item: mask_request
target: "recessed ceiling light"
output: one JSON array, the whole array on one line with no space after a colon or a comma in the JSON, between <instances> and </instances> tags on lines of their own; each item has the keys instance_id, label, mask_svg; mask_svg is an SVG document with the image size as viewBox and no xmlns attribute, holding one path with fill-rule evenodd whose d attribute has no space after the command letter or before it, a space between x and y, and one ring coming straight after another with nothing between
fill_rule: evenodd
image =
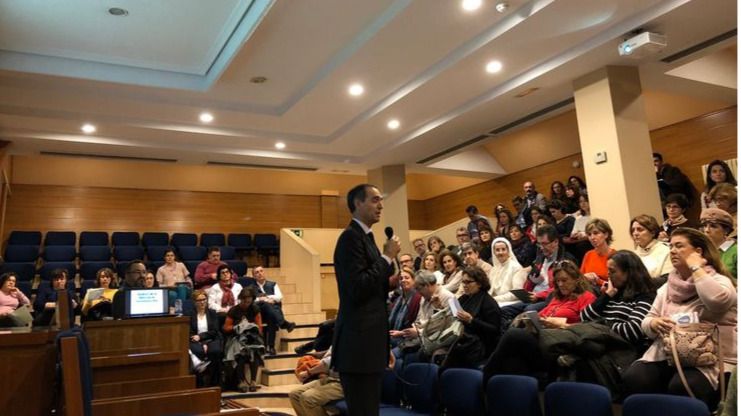
<instances>
[{"instance_id":1,"label":"recessed ceiling light","mask_svg":"<svg viewBox=\"0 0 741 416\"><path fill-rule=\"evenodd\" d=\"M482 4L482 0L463 0L461 4L461 6L464 10L469 11L474 11L480 8Z\"/></svg>"},{"instance_id":2,"label":"recessed ceiling light","mask_svg":"<svg viewBox=\"0 0 741 416\"><path fill-rule=\"evenodd\" d=\"M114 16L121 17L128 16L129 12L125 9L116 7L113 7L108 9L108 13Z\"/></svg>"},{"instance_id":3,"label":"recessed ceiling light","mask_svg":"<svg viewBox=\"0 0 741 416\"><path fill-rule=\"evenodd\" d=\"M348 93L353 96L359 96L363 94L364 92L364 87L360 84L356 83L351 85L348 89Z\"/></svg>"},{"instance_id":4,"label":"recessed ceiling light","mask_svg":"<svg viewBox=\"0 0 741 416\"><path fill-rule=\"evenodd\" d=\"M86 134L91 134L96 132L96 128L94 125L87 123L81 127L81 130Z\"/></svg>"},{"instance_id":5,"label":"recessed ceiling light","mask_svg":"<svg viewBox=\"0 0 741 416\"><path fill-rule=\"evenodd\" d=\"M204 123L208 123L212 122L214 118L213 115L207 112L204 112L199 115L199 117L200 121Z\"/></svg>"},{"instance_id":6,"label":"recessed ceiling light","mask_svg":"<svg viewBox=\"0 0 741 416\"><path fill-rule=\"evenodd\" d=\"M399 120L395 119L391 119L393 120L388 121L387 126L389 129L394 130L400 127L400 123Z\"/></svg>"},{"instance_id":7,"label":"recessed ceiling light","mask_svg":"<svg viewBox=\"0 0 741 416\"><path fill-rule=\"evenodd\" d=\"M492 60L486 64L486 71L489 73L496 73L500 71L501 71L502 67L503 67L501 62L497 60Z\"/></svg>"},{"instance_id":8,"label":"recessed ceiling light","mask_svg":"<svg viewBox=\"0 0 741 416\"><path fill-rule=\"evenodd\" d=\"M285 143L281 142L276 142L275 144L275 148L280 150L285 149L286 146Z\"/></svg>"},{"instance_id":9,"label":"recessed ceiling light","mask_svg":"<svg viewBox=\"0 0 741 416\"><path fill-rule=\"evenodd\" d=\"M501 1L502 2L498 2L495 6L496 11L500 13L504 13L509 7L509 5L507 2Z\"/></svg>"}]
</instances>

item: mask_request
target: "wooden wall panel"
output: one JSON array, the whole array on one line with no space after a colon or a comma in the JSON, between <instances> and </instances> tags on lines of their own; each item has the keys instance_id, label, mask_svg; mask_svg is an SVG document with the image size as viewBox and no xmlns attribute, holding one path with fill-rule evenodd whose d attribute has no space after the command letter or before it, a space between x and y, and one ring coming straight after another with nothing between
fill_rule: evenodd
<instances>
[{"instance_id":1,"label":"wooden wall panel","mask_svg":"<svg viewBox=\"0 0 741 416\"><path fill-rule=\"evenodd\" d=\"M428 225L428 221L426 209L426 205L425 201L417 200L409 200L408 203L409 229L412 230L426 230Z\"/></svg>"},{"instance_id":2,"label":"wooden wall panel","mask_svg":"<svg viewBox=\"0 0 741 416\"><path fill-rule=\"evenodd\" d=\"M93 230L109 231L120 230L183 232L221 232L278 233L281 227L320 227L320 196L218 193L181 191L163 191L32 185L14 185L12 195L8 202L6 225L6 234L11 230L70 230L74 231Z\"/></svg>"}]
</instances>

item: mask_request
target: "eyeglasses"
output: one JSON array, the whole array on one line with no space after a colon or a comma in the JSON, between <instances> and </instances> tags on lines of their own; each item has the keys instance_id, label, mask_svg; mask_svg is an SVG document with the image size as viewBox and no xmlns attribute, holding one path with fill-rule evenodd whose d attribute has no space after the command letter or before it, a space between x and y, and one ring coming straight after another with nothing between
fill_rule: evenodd
<instances>
[{"instance_id":1,"label":"eyeglasses","mask_svg":"<svg viewBox=\"0 0 741 416\"><path fill-rule=\"evenodd\" d=\"M460 237L468 237L468 234L458 234L455 236Z\"/></svg>"},{"instance_id":2,"label":"eyeglasses","mask_svg":"<svg viewBox=\"0 0 741 416\"><path fill-rule=\"evenodd\" d=\"M204 302L208 301L206 300L208 299L202 298L200 299L195 300L195 302L200 302L198 303Z\"/></svg>"},{"instance_id":3,"label":"eyeglasses","mask_svg":"<svg viewBox=\"0 0 741 416\"><path fill-rule=\"evenodd\" d=\"M460 282L463 284L470 284L476 282L473 280L469 280L465 279Z\"/></svg>"},{"instance_id":4,"label":"eyeglasses","mask_svg":"<svg viewBox=\"0 0 741 416\"><path fill-rule=\"evenodd\" d=\"M558 239L554 239L554 240L546 242L537 242L537 245L540 247L548 246L549 245L553 244L553 243L558 241Z\"/></svg>"}]
</instances>

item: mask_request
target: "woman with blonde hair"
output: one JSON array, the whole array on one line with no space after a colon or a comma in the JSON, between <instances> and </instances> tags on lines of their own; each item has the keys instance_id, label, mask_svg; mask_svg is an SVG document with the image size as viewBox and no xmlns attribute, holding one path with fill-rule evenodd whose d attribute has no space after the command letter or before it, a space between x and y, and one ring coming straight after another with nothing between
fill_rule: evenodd
<instances>
[{"instance_id":1,"label":"woman with blonde hair","mask_svg":"<svg viewBox=\"0 0 741 416\"><path fill-rule=\"evenodd\" d=\"M634 251L639 257L649 273L652 279L656 280L669 273L673 268L669 256L669 249L668 245L658 239L661 229L657 220L652 216L642 214L633 218L630 223L630 233L634 243ZM663 282L657 282L663 284Z\"/></svg>"}]
</instances>

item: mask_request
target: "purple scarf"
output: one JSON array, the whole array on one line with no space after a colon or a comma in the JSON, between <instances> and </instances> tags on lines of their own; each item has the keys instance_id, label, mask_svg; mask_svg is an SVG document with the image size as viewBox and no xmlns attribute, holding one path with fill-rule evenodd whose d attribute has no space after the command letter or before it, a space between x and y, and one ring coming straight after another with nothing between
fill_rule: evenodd
<instances>
[{"instance_id":1,"label":"purple scarf","mask_svg":"<svg viewBox=\"0 0 741 416\"><path fill-rule=\"evenodd\" d=\"M697 296L697 291L695 286L694 279L690 278L684 280L676 270L672 270L669 274L667 283L668 285L667 295L669 300L674 303L683 303L692 298ZM711 275L715 274L715 270L710 266L705 266L704 269L707 273Z\"/></svg>"}]
</instances>

